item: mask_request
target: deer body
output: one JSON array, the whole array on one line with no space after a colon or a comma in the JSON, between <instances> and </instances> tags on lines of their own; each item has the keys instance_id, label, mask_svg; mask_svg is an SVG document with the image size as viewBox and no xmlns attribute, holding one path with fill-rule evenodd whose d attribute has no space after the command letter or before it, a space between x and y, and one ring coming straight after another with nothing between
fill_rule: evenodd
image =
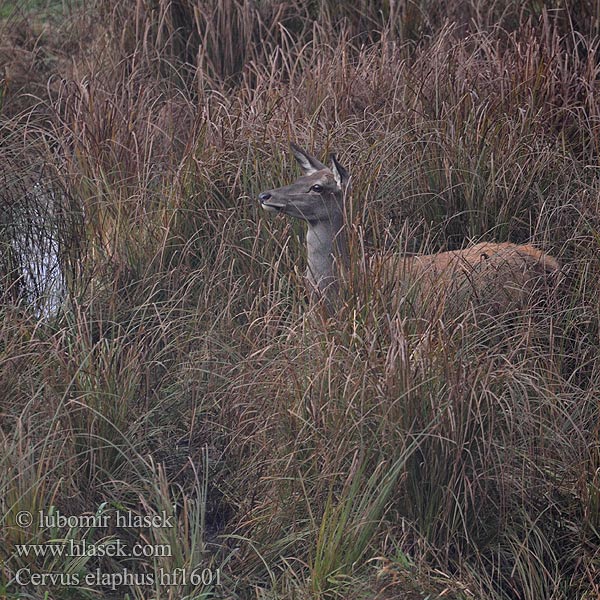
<instances>
[{"instance_id":1,"label":"deer body","mask_svg":"<svg viewBox=\"0 0 600 600\"><path fill-rule=\"evenodd\" d=\"M451 303L464 308L467 301L482 301L490 309L499 310L522 298L529 297L537 285L559 270L559 264L554 258L529 245L484 242L459 250L427 255L407 256L392 255L374 258L368 266L378 288L387 290L400 301L409 293L421 303L432 304L435 308ZM344 275L349 266L349 253L345 227L344 198L349 182L349 175L333 156L331 169L293 144L291 149L305 174L290 185L264 192L258 196L263 209L307 221L307 278L311 287L326 303L330 308L335 307Z\"/></svg>"}]
</instances>

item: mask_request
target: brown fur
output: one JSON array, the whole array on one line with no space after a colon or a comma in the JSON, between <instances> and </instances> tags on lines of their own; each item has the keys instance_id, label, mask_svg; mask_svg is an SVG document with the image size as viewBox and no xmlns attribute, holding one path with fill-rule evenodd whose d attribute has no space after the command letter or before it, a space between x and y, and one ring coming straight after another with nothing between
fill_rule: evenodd
<instances>
[{"instance_id":1,"label":"brown fur","mask_svg":"<svg viewBox=\"0 0 600 600\"><path fill-rule=\"evenodd\" d=\"M510 243L495 243L483 242L461 250L406 257L393 255L376 258L370 264L375 279L388 290L392 289L392 295L430 306L432 311L455 312L463 310L472 304L482 305L487 313L497 313L532 302L534 293L554 283L561 269L557 260L530 245L518 245Z\"/></svg>"}]
</instances>

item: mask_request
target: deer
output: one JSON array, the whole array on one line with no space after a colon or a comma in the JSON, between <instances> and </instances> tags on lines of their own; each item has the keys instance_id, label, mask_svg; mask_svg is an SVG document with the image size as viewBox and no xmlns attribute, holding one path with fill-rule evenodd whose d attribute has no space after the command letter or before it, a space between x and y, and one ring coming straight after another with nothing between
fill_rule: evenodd
<instances>
[{"instance_id":1,"label":"deer","mask_svg":"<svg viewBox=\"0 0 600 600\"><path fill-rule=\"evenodd\" d=\"M363 262L378 289L389 291L394 302L399 305L408 298L413 302L430 305L433 309L443 311L450 305L462 310L471 305L477 304L490 313L498 313L530 301L538 289L551 286L560 270L560 265L555 258L528 244L481 242L462 249L428 254L406 255L396 254L377 256ZM259 203L264 210L306 222L307 278L312 298L324 304L328 313L333 314L339 309L343 287L351 268L348 232L344 207L350 184L350 175L332 153L330 168L292 142L291 150L303 174L289 185L261 192L258 196Z\"/></svg>"}]
</instances>

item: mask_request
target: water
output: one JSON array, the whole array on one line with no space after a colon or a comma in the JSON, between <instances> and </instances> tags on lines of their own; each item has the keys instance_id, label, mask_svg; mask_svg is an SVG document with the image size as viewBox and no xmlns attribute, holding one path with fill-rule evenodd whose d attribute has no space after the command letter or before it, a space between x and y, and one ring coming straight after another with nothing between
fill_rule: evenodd
<instances>
[{"instance_id":1,"label":"water","mask_svg":"<svg viewBox=\"0 0 600 600\"><path fill-rule=\"evenodd\" d=\"M58 203L60 199L50 186L46 185L40 180L16 196L14 186L0 207L1 230L4 242L3 275L9 275L10 297L23 301L40 317L49 317L57 312L65 297L66 283L60 260L60 231L58 219Z\"/></svg>"}]
</instances>

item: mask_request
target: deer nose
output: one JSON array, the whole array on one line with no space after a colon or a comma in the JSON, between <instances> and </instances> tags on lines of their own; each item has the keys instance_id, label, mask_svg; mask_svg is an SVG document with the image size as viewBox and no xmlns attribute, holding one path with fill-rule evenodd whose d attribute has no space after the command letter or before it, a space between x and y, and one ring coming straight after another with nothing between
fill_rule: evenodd
<instances>
[{"instance_id":1,"label":"deer nose","mask_svg":"<svg viewBox=\"0 0 600 600\"><path fill-rule=\"evenodd\" d=\"M264 201L268 200L271 198L271 194L267 192L263 192L259 194L259 200Z\"/></svg>"}]
</instances>

